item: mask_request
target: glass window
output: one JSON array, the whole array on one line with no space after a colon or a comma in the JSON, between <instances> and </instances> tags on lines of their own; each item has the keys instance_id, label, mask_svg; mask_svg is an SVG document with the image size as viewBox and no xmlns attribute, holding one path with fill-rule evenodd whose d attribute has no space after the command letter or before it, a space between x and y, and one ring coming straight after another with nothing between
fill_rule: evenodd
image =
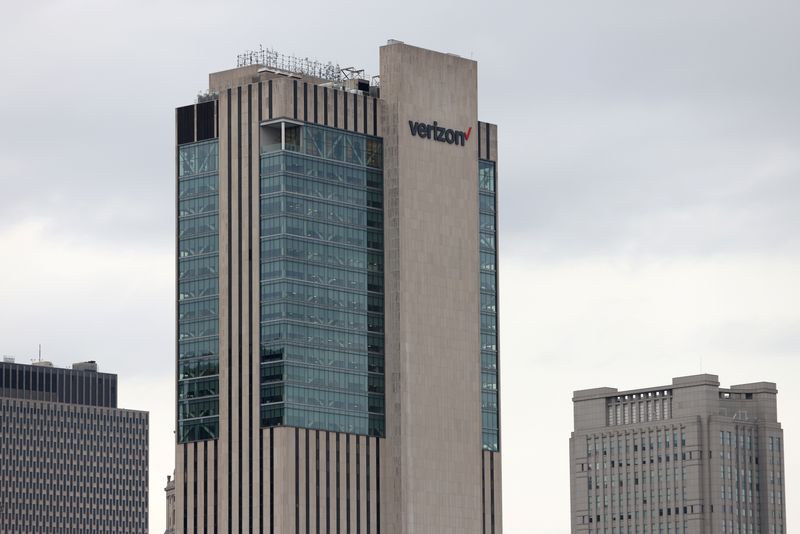
<instances>
[{"instance_id":1,"label":"glass window","mask_svg":"<svg viewBox=\"0 0 800 534\"><path fill-rule=\"evenodd\" d=\"M218 234L218 219L217 215L211 215L209 216L198 217L182 219L179 221L178 234L179 239L199 235Z\"/></svg>"},{"instance_id":2,"label":"glass window","mask_svg":"<svg viewBox=\"0 0 800 534\"><path fill-rule=\"evenodd\" d=\"M483 449L491 451L498 451L498 432L483 430Z\"/></svg>"},{"instance_id":3,"label":"glass window","mask_svg":"<svg viewBox=\"0 0 800 534\"><path fill-rule=\"evenodd\" d=\"M184 258L218 252L218 239L217 235L209 235L195 238L180 239L178 243L178 254L180 258Z\"/></svg>"},{"instance_id":4,"label":"glass window","mask_svg":"<svg viewBox=\"0 0 800 534\"><path fill-rule=\"evenodd\" d=\"M482 383L481 385L482 389L495 390L497 389L497 376L495 372L482 371L481 375Z\"/></svg>"},{"instance_id":5,"label":"glass window","mask_svg":"<svg viewBox=\"0 0 800 534\"><path fill-rule=\"evenodd\" d=\"M480 234L480 246L481 250L494 251L495 249L495 238L494 234L490 234L482 232Z\"/></svg>"},{"instance_id":6,"label":"glass window","mask_svg":"<svg viewBox=\"0 0 800 534\"><path fill-rule=\"evenodd\" d=\"M300 151L263 154L261 162L261 342L261 358L265 365L262 380L270 404L262 407L262 425L288 425L380 435L384 432L383 413L383 296L383 248L382 145L381 140L319 126L305 125L299 128ZM275 403L285 405L281 412L274 409Z\"/></svg>"},{"instance_id":7,"label":"glass window","mask_svg":"<svg viewBox=\"0 0 800 534\"><path fill-rule=\"evenodd\" d=\"M217 355L218 353L218 340L193 341L188 341L179 343L179 359Z\"/></svg>"},{"instance_id":8,"label":"glass window","mask_svg":"<svg viewBox=\"0 0 800 534\"><path fill-rule=\"evenodd\" d=\"M480 203L480 210L487 213L495 213L495 200L494 195L484 194L486 193L480 193L479 197Z\"/></svg>"},{"instance_id":9,"label":"glass window","mask_svg":"<svg viewBox=\"0 0 800 534\"><path fill-rule=\"evenodd\" d=\"M495 186L495 166L492 162L480 160L478 169L479 195L479 223L480 271L481 309L481 348L482 389L497 390L497 383L495 371L497 367L497 301L496 297L497 285L496 273L497 269L496 247ZM498 426L497 415L483 411L484 448L490 450L498 450L497 430ZM496 392L488 393L484 391L482 395L483 409L491 408L496 410Z\"/></svg>"},{"instance_id":10,"label":"glass window","mask_svg":"<svg viewBox=\"0 0 800 534\"><path fill-rule=\"evenodd\" d=\"M497 328L497 320L496 315L483 313L481 315L481 331L495 333Z\"/></svg>"},{"instance_id":11,"label":"glass window","mask_svg":"<svg viewBox=\"0 0 800 534\"><path fill-rule=\"evenodd\" d=\"M178 148L179 167L178 244L178 341L179 377L178 439L184 441L216 438L218 430L218 247L218 143L214 140L184 145Z\"/></svg>"},{"instance_id":12,"label":"glass window","mask_svg":"<svg viewBox=\"0 0 800 534\"><path fill-rule=\"evenodd\" d=\"M482 292L496 292L496 278L494 273L480 273L480 288Z\"/></svg>"},{"instance_id":13,"label":"glass window","mask_svg":"<svg viewBox=\"0 0 800 534\"><path fill-rule=\"evenodd\" d=\"M212 212L216 212L218 208L217 203L218 195L206 195L204 196L194 197L179 202L178 215L180 217L202 214Z\"/></svg>"},{"instance_id":14,"label":"glass window","mask_svg":"<svg viewBox=\"0 0 800 534\"><path fill-rule=\"evenodd\" d=\"M178 150L179 168L179 177L217 171L218 159L218 142L215 140L210 142L194 143L180 146Z\"/></svg>"},{"instance_id":15,"label":"glass window","mask_svg":"<svg viewBox=\"0 0 800 534\"><path fill-rule=\"evenodd\" d=\"M480 160L479 163L479 186L482 191L493 192L495 191L495 181L494 172L495 168L492 162Z\"/></svg>"},{"instance_id":16,"label":"glass window","mask_svg":"<svg viewBox=\"0 0 800 534\"><path fill-rule=\"evenodd\" d=\"M480 213L480 229L484 231L495 232L495 215L486 213Z\"/></svg>"},{"instance_id":17,"label":"glass window","mask_svg":"<svg viewBox=\"0 0 800 534\"><path fill-rule=\"evenodd\" d=\"M480 269L486 271L496 271L496 257L494 253L490 252L485 252L481 251L480 254Z\"/></svg>"},{"instance_id":18,"label":"glass window","mask_svg":"<svg viewBox=\"0 0 800 534\"><path fill-rule=\"evenodd\" d=\"M366 143L366 166L379 169L383 169L383 156L382 143L380 140L373 138L367 138Z\"/></svg>"}]
</instances>

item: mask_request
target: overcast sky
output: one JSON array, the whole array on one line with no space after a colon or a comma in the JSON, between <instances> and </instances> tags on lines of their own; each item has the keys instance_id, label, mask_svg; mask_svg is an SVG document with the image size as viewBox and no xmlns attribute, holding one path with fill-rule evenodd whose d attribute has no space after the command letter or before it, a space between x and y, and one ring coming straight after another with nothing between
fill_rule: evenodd
<instances>
[{"instance_id":1,"label":"overcast sky","mask_svg":"<svg viewBox=\"0 0 800 534\"><path fill-rule=\"evenodd\" d=\"M46 357L62 367L79 360L97 359L103 371L120 373L121 406L151 411L151 533L164 530L163 484L173 468L174 294L174 107L191 103L211 72L234 67L237 53L260 45L378 73L378 49L389 37L479 61L480 119L499 124L500 245L504 496L506 532L567 533L569 529L568 439L572 424L572 390L600 386L626 388L667 385L672 377L705 371L719 375L723 385L763 380L779 383L779 417L786 431L787 502L800 500L800 30L800 3L793 1L547 2L267 2L42 0L4 3L0 26L0 303L0 351L27 363L41 342ZM800 512L790 506L788 523L800 526Z\"/></svg>"}]
</instances>

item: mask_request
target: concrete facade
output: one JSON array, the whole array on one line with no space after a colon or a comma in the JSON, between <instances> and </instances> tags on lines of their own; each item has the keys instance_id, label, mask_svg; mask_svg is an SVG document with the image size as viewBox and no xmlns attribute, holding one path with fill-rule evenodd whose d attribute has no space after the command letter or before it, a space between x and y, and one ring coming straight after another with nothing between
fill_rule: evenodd
<instances>
[{"instance_id":1,"label":"concrete facade","mask_svg":"<svg viewBox=\"0 0 800 534\"><path fill-rule=\"evenodd\" d=\"M479 152L410 135L408 121L435 122L450 128L466 131L469 125L477 125L477 64L473 61L405 45L389 45L381 48L381 88L385 149L387 342L387 388L388 502L387 527L389 532L481 533L481 439L479 366L475 364L475 350L479 345L479 290L474 267L479 261L475 230L478 226L478 184L475 178Z\"/></svg>"},{"instance_id":2,"label":"concrete facade","mask_svg":"<svg viewBox=\"0 0 800 534\"><path fill-rule=\"evenodd\" d=\"M2 362L0 366L0 533L38 534L74 532L116 533L121 532L144 534L148 533L148 412L118 409L116 405L117 376L96 371L96 364L74 366L72 370L54 368L45 362L29 365Z\"/></svg>"},{"instance_id":3,"label":"concrete facade","mask_svg":"<svg viewBox=\"0 0 800 534\"><path fill-rule=\"evenodd\" d=\"M167 476L167 483L165 487L166 507L166 529L163 534L174 534L175 530L175 524L176 520L175 513L175 482L172 476Z\"/></svg>"},{"instance_id":4,"label":"concrete facade","mask_svg":"<svg viewBox=\"0 0 800 534\"><path fill-rule=\"evenodd\" d=\"M572 532L668 532L691 534L738 532L786 533L784 488L783 433L777 416L775 384L766 382L738 385L723 390L716 375L697 375L672 379L672 385L627 391L605 388L575 391L574 398L575 429L570 439L571 515Z\"/></svg>"},{"instance_id":5,"label":"concrete facade","mask_svg":"<svg viewBox=\"0 0 800 534\"><path fill-rule=\"evenodd\" d=\"M207 532L464 533L499 534L502 530L500 452L482 448L478 187L478 159L497 162L497 127L478 121L476 62L395 42L381 48L381 86L360 89L299 73L288 73L251 65L210 75L208 101L214 105L214 132L210 137L201 136L196 122L186 143L218 140L219 271L218 436L176 443L175 533ZM364 435L343 431L262 423L263 364L260 309L270 301L262 301L260 172L269 134L285 144L287 127L317 125L383 140L383 253L385 351L383 361L385 433ZM410 120L470 133L464 144L441 142L410 134ZM181 113L198 118L200 104L178 109L178 138L182 136Z\"/></svg>"}]
</instances>

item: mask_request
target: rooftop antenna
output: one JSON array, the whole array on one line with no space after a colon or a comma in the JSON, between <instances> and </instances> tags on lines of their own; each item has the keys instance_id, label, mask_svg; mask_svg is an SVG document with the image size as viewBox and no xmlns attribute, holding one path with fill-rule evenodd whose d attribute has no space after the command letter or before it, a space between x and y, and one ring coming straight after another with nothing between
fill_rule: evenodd
<instances>
[{"instance_id":1,"label":"rooftop antenna","mask_svg":"<svg viewBox=\"0 0 800 534\"><path fill-rule=\"evenodd\" d=\"M40 362L42 361L41 352L41 344L38 344L38 356L35 358L31 358L31 362Z\"/></svg>"},{"instance_id":2,"label":"rooftop antenna","mask_svg":"<svg viewBox=\"0 0 800 534\"><path fill-rule=\"evenodd\" d=\"M273 49L259 45L258 49L247 50L237 56L237 67L256 65L275 70L285 74L304 75L335 82L343 82L346 74L350 75L361 72L360 76L365 77L361 69L351 67L343 70L339 64L319 61L312 58L283 54Z\"/></svg>"}]
</instances>

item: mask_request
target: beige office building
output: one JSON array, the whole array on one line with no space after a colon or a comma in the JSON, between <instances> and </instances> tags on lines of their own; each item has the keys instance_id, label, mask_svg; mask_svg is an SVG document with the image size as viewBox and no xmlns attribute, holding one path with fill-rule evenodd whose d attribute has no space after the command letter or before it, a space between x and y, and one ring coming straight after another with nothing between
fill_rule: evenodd
<instances>
[{"instance_id":1,"label":"beige office building","mask_svg":"<svg viewBox=\"0 0 800 534\"><path fill-rule=\"evenodd\" d=\"M498 534L502 531L497 328L497 126L478 120L477 62L391 41L380 49L380 76L371 78L358 71L261 50L240 55L237 68L210 74L208 90L194 104L176 109L177 167L177 430L175 500L175 533L364 534Z\"/></svg>"},{"instance_id":2,"label":"beige office building","mask_svg":"<svg viewBox=\"0 0 800 534\"><path fill-rule=\"evenodd\" d=\"M571 521L573 533L701 534L736 533L782 534L786 532L784 483L783 432L777 420L776 387L775 383L761 382L721 388L717 376L705 374L672 379L671 385L623 391L607 387L574 392L574 431L570 439Z\"/></svg>"}]
</instances>

